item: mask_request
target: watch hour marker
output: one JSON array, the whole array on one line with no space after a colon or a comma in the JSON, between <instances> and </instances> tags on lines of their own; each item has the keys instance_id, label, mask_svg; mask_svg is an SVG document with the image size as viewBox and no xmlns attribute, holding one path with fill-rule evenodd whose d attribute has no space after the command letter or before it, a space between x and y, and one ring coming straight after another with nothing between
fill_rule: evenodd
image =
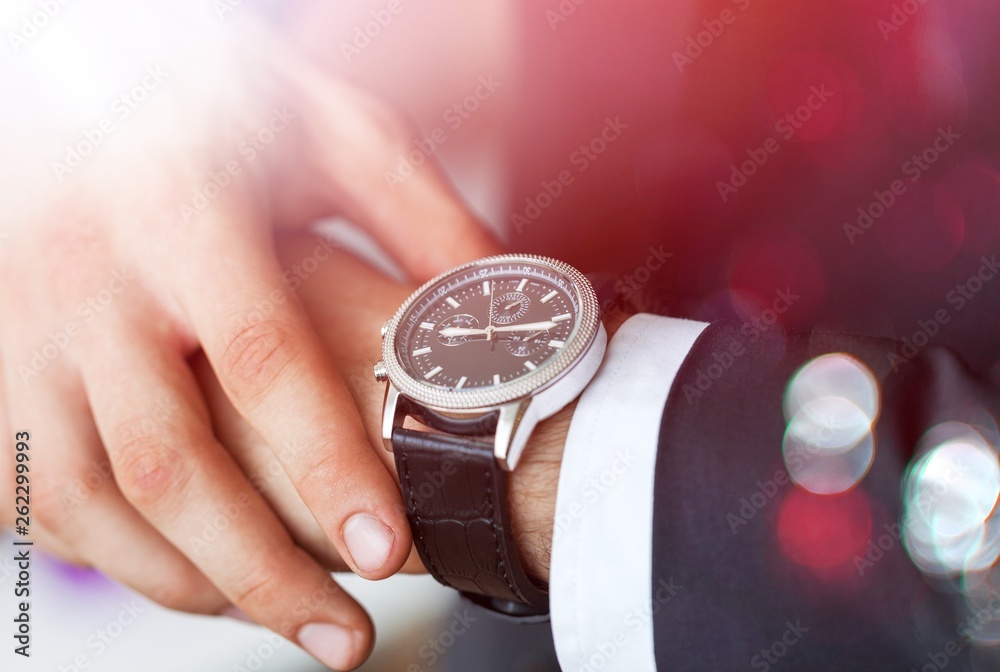
<instances>
[{"instance_id":1,"label":"watch hour marker","mask_svg":"<svg viewBox=\"0 0 1000 672\"><path fill-rule=\"evenodd\" d=\"M558 322L570 319L571 318L571 314L568 313L555 316L550 319L554 322Z\"/></svg>"},{"instance_id":2,"label":"watch hour marker","mask_svg":"<svg viewBox=\"0 0 1000 672\"><path fill-rule=\"evenodd\" d=\"M443 367L437 366L426 374L424 375L425 379L430 379L442 371Z\"/></svg>"},{"instance_id":3,"label":"watch hour marker","mask_svg":"<svg viewBox=\"0 0 1000 672\"><path fill-rule=\"evenodd\" d=\"M423 322L419 324L420 329L427 330L433 330L435 326L434 323L428 322Z\"/></svg>"},{"instance_id":4,"label":"watch hour marker","mask_svg":"<svg viewBox=\"0 0 1000 672\"><path fill-rule=\"evenodd\" d=\"M564 341L560 340L550 340L547 345L554 348L561 348L565 343Z\"/></svg>"},{"instance_id":5,"label":"watch hour marker","mask_svg":"<svg viewBox=\"0 0 1000 672\"><path fill-rule=\"evenodd\" d=\"M523 291L529 279L525 278L521 280L517 286L515 291L519 292Z\"/></svg>"},{"instance_id":6,"label":"watch hour marker","mask_svg":"<svg viewBox=\"0 0 1000 672\"><path fill-rule=\"evenodd\" d=\"M555 290L550 291L546 296L541 299L542 304L546 303L556 296L558 292Z\"/></svg>"},{"instance_id":7,"label":"watch hour marker","mask_svg":"<svg viewBox=\"0 0 1000 672\"><path fill-rule=\"evenodd\" d=\"M482 284L482 292L484 296L487 296L491 294L490 282L484 280Z\"/></svg>"},{"instance_id":8,"label":"watch hour marker","mask_svg":"<svg viewBox=\"0 0 1000 672\"><path fill-rule=\"evenodd\" d=\"M451 297L447 297L449 298L446 298L446 303L447 303L453 308L458 308L460 305L458 301Z\"/></svg>"},{"instance_id":9,"label":"watch hour marker","mask_svg":"<svg viewBox=\"0 0 1000 672\"><path fill-rule=\"evenodd\" d=\"M413 351L412 356L418 356L432 352L431 347L425 347Z\"/></svg>"},{"instance_id":10,"label":"watch hour marker","mask_svg":"<svg viewBox=\"0 0 1000 672\"><path fill-rule=\"evenodd\" d=\"M493 384L495 385L499 385L500 383L500 375L498 374L494 374L493 379Z\"/></svg>"},{"instance_id":11,"label":"watch hour marker","mask_svg":"<svg viewBox=\"0 0 1000 672\"><path fill-rule=\"evenodd\" d=\"M524 365L529 371L533 371L537 368L535 364L530 361L526 361L525 360Z\"/></svg>"},{"instance_id":12,"label":"watch hour marker","mask_svg":"<svg viewBox=\"0 0 1000 672\"><path fill-rule=\"evenodd\" d=\"M466 376L462 376L459 380L455 386L455 389L460 389L464 386L467 381L467 377Z\"/></svg>"}]
</instances>

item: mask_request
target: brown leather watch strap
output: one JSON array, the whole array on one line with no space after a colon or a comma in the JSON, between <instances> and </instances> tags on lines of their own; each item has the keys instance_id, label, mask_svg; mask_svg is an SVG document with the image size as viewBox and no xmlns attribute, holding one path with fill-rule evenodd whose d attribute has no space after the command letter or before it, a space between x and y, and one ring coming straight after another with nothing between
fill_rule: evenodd
<instances>
[{"instance_id":1,"label":"brown leather watch strap","mask_svg":"<svg viewBox=\"0 0 1000 672\"><path fill-rule=\"evenodd\" d=\"M527 576L514 543L508 501L508 475L498 464L493 454L493 444L471 438L396 428L392 434L393 449L407 513L419 555L430 573L442 584L456 588L474 602L511 616L538 616L548 613L548 594Z\"/></svg>"}]
</instances>

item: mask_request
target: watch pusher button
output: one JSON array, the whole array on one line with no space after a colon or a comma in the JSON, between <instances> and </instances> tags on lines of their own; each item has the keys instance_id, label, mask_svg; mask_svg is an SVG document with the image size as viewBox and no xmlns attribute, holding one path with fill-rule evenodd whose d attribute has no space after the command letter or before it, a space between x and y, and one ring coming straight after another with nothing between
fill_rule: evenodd
<instances>
[{"instance_id":1,"label":"watch pusher button","mask_svg":"<svg viewBox=\"0 0 1000 672\"><path fill-rule=\"evenodd\" d=\"M387 319L383 324L380 329L380 336L384 339L386 335L390 325L391 319Z\"/></svg>"},{"instance_id":2,"label":"watch pusher button","mask_svg":"<svg viewBox=\"0 0 1000 672\"><path fill-rule=\"evenodd\" d=\"M374 377L377 382L386 382L388 379L388 375L386 367L383 361L379 360L374 364L373 369L373 373Z\"/></svg>"}]
</instances>

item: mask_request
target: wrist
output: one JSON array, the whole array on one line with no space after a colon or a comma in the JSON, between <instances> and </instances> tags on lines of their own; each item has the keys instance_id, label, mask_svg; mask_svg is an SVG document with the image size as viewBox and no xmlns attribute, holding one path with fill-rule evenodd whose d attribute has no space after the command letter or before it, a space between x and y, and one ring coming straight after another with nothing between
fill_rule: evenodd
<instances>
[{"instance_id":1,"label":"wrist","mask_svg":"<svg viewBox=\"0 0 1000 672\"><path fill-rule=\"evenodd\" d=\"M514 536L522 562L528 574L533 579L548 582L557 490L565 442L576 405L575 401L538 425L532 435L518 466L511 474L509 495Z\"/></svg>"},{"instance_id":2,"label":"wrist","mask_svg":"<svg viewBox=\"0 0 1000 672\"><path fill-rule=\"evenodd\" d=\"M566 440L578 400L574 401L537 426L517 468L512 472L510 482L510 503L514 535L524 568L533 579L548 583L558 484ZM604 322L609 341L619 328L635 311L616 306L614 310L605 312Z\"/></svg>"}]
</instances>

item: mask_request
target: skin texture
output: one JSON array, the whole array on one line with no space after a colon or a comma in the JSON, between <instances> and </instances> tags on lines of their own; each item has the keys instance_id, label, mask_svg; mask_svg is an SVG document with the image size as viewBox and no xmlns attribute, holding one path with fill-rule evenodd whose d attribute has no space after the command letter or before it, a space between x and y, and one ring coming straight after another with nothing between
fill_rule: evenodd
<instances>
[{"instance_id":1,"label":"skin texture","mask_svg":"<svg viewBox=\"0 0 1000 672\"><path fill-rule=\"evenodd\" d=\"M374 381L371 366L381 353L380 326L416 288L389 279L346 251L336 251L298 286L298 295L318 334L328 349L362 416L370 442L381 446L380 427L385 384ZM230 403L203 356L198 356L193 365L209 407L216 434L243 470L262 486L261 494L281 518L297 544L333 570L349 569L309 512L285 472L273 473L274 457L264 441ZM513 522L519 549L530 574L547 581L549 551L561 452L575 403L544 422L536 430L510 483ZM279 256L288 269L311 257L318 243L314 237L298 235L280 241ZM403 571L424 572L414 549ZM396 474L389 451L378 451L387 471Z\"/></svg>"},{"instance_id":2,"label":"skin texture","mask_svg":"<svg viewBox=\"0 0 1000 672\"><path fill-rule=\"evenodd\" d=\"M359 412L349 383L285 276L274 248L275 231L299 231L320 215L346 215L382 243L414 282L499 249L432 164L390 191L381 170L410 146L414 133L391 108L353 86L320 73L280 39L245 16L220 23L210 16L202 40L164 64L169 76L149 102L69 176L18 180L11 220L20 223L0 248L0 301L5 319L0 327L0 496L13 502L14 431L32 433L32 537L41 545L75 563L90 565L168 607L213 614L235 605L252 619L295 641L304 624L334 624L348 629L351 646L341 659L342 667L358 666L369 652L373 635L367 613L332 581L325 568L335 565L376 580L403 568L412 545L392 471L385 468L381 446L372 442L367 406ZM297 513L326 545L314 555L292 541L295 535L266 494L257 491L212 422L211 407L190 366L204 356L219 383L217 390L263 441L274 469L279 469L305 508ZM22 131L2 160L2 175L22 172L50 158L28 140L54 135L66 144L79 140L79 133L42 112L17 122ZM362 568L352 558L343 531L355 514L367 514L386 526L391 543L381 566ZM233 161L240 169L203 208L194 194ZM266 138L251 158L236 149L245 138ZM363 297L365 285L347 278L346 292ZM13 507L4 507L0 525L13 526ZM319 604L309 600L318 590L331 596Z\"/></svg>"},{"instance_id":3,"label":"skin texture","mask_svg":"<svg viewBox=\"0 0 1000 672\"><path fill-rule=\"evenodd\" d=\"M381 356L380 328L416 287L390 279L346 251L339 250L300 283L297 294L360 410L370 442L381 445L380 427L385 384L374 381L371 365ZM557 487L565 439L576 405L575 401L537 427L511 479L510 497L515 537L523 560L531 576L547 582ZM247 474L268 474L273 458L264 441L230 404L203 357L198 357L194 367L210 410L216 434ZM265 479L262 494L285 523L297 543L332 569L341 570L346 567L313 518L285 475L281 473ZM313 236L295 235L281 240L277 250L285 268L293 268L312 255L318 242ZM604 321L610 337L630 314L620 309ZM413 550L404 571L415 572L425 571ZM387 470L395 474L391 453L384 450L378 451Z\"/></svg>"}]
</instances>

